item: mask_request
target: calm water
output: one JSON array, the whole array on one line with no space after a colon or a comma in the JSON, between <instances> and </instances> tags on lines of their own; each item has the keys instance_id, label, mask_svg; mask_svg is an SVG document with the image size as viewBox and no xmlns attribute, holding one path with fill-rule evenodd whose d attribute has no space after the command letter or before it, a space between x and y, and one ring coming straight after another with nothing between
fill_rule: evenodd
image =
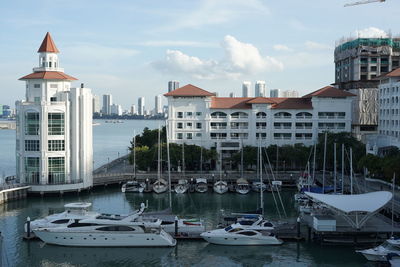
<instances>
[{"instance_id":1,"label":"calm water","mask_svg":"<svg viewBox=\"0 0 400 267\"><path fill-rule=\"evenodd\" d=\"M47 267L58 266L66 267L75 266L289 266L362 266L366 263L362 256L355 254L353 247L340 247L322 246L312 243L303 242L299 243L287 242L283 245L278 247L233 247L212 245L201 241L179 241L176 248L73 248L44 245L41 241L22 242L23 225L28 215L33 219L45 216L52 213L63 211L63 205L70 202L83 201L92 202L94 210L112 213L128 213L137 208L140 203L149 200L149 210L160 210L168 207L168 194L159 195L151 194L122 194L118 188L110 187L106 189L97 189L92 192L79 195L66 195L62 197L52 197L44 199L38 197L7 203L0 206L0 230L4 238L2 249L2 261L4 266L43 266ZM227 211L255 210L259 201L259 195L254 193L248 195L228 194L221 195L208 193L202 194L173 195L173 210L176 214L189 217L199 217L205 220L208 228L212 228L217 222L222 210ZM126 121L120 124L107 124L100 120L101 125L94 127L94 157L96 167L126 152L135 129L139 133L145 126L151 128L158 128L159 121ZM15 141L15 132L11 130L0 130L0 175L4 174L9 175L15 173L15 161L14 157ZM293 207L293 192L283 192L283 198L288 216L293 219L297 217L297 213ZM271 194L265 193L265 208L268 218L279 219Z\"/></svg>"}]
</instances>

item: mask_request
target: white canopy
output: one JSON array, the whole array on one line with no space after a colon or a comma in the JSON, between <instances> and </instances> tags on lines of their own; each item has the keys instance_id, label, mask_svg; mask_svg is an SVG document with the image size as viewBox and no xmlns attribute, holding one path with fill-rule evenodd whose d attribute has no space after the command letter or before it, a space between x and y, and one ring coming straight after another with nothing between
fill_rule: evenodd
<instances>
[{"instance_id":1,"label":"white canopy","mask_svg":"<svg viewBox=\"0 0 400 267\"><path fill-rule=\"evenodd\" d=\"M392 193L387 191L379 191L375 192L371 192L363 194L343 195L317 194L319 193L304 192L315 201L321 202L335 209L347 214L353 212L363 212L372 213L377 211L387 204L392 198Z\"/></svg>"}]
</instances>

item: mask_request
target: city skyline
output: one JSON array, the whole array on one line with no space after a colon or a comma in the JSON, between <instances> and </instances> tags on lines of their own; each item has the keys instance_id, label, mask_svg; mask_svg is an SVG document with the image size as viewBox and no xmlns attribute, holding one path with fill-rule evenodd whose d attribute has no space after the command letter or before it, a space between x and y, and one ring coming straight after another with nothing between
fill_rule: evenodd
<instances>
[{"instance_id":1,"label":"city skyline","mask_svg":"<svg viewBox=\"0 0 400 267\"><path fill-rule=\"evenodd\" d=\"M73 5L60 2L64 12L56 12L60 6L50 6L44 0L26 4L22 11L17 3L7 2L1 8L4 16L0 19L3 41L0 46L5 52L0 68L3 85L0 89L3 103L14 106L15 100L23 97L24 91L17 79L25 70L30 68L36 45L48 30L56 40L59 50L66 56L61 65L74 71L70 73L79 79L73 86L85 83L97 95L112 94L123 107L130 107L140 91L147 100L168 91L168 81L177 80L182 85L192 83L227 96L231 92L242 96L242 81L266 81L267 87L299 91L300 95L334 82L334 45L340 38L351 36L382 36L384 31L393 30L396 35L399 23L395 16L400 4L396 1L344 8L345 0L328 2L310 1L306 3L290 1L284 5L277 3L265 3L256 0L248 1L237 0L233 1L195 1L182 5L178 0L168 3L140 4L122 1L117 4L100 1L98 5L76 1ZM338 20L326 20L326 10L338 15ZM106 12L108 17L118 14L118 19L111 22L103 19ZM82 25L80 18L84 15L94 23ZM382 16L372 22L371 17L376 16L377 9ZM10 90L16 94L7 94ZM89 9L90 13L83 11Z\"/></svg>"}]
</instances>

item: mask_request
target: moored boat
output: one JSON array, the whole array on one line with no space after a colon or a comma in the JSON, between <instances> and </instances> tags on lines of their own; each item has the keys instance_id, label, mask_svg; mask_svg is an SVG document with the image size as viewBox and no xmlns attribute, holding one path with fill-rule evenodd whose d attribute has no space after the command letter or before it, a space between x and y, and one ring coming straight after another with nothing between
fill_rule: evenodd
<instances>
[{"instance_id":1,"label":"moored boat","mask_svg":"<svg viewBox=\"0 0 400 267\"><path fill-rule=\"evenodd\" d=\"M167 191L168 187L168 182L161 178L159 179L158 179L154 182L152 187L154 192L160 194L158 193L163 193Z\"/></svg>"},{"instance_id":2,"label":"moored boat","mask_svg":"<svg viewBox=\"0 0 400 267\"><path fill-rule=\"evenodd\" d=\"M140 193L144 192L146 185L144 182L140 182L136 180L131 180L133 181L128 181L122 185L121 190L124 193Z\"/></svg>"},{"instance_id":3,"label":"moored boat","mask_svg":"<svg viewBox=\"0 0 400 267\"><path fill-rule=\"evenodd\" d=\"M372 261L381 261L385 262L388 260L387 257L389 253L391 253L400 254L400 240L398 239L392 239L394 238L386 240L383 244L382 244L376 247L368 249L362 250L358 250L355 252L361 253L367 260Z\"/></svg>"},{"instance_id":4,"label":"moored boat","mask_svg":"<svg viewBox=\"0 0 400 267\"><path fill-rule=\"evenodd\" d=\"M227 192L229 188L227 182L222 180L220 180L215 182L213 188L214 192L218 193L219 194L223 194Z\"/></svg>"},{"instance_id":5,"label":"moored boat","mask_svg":"<svg viewBox=\"0 0 400 267\"><path fill-rule=\"evenodd\" d=\"M187 192L189 188L189 184L187 180L185 179L179 179L178 184L175 185L174 189L175 193L180 194L186 193Z\"/></svg>"},{"instance_id":6,"label":"moored boat","mask_svg":"<svg viewBox=\"0 0 400 267\"><path fill-rule=\"evenodd\" d=\"M250 185L247 180L243 178L240 178L236 180L236 185L235 189L237 193L244 194L246 194L250 192Z\"/></svg>"},{"instance_id":7,"label":"moored boat","mask_svg":"<svg viewBox=\"0 0 400 267\"><path fill-rule=\"evenodd\" d=\"M204 193L208 191L208 187L207 180L204 178L197 178L196 181L195 187L195 191L200 193Z\"/></svg>"},{"instance_id":8,"label":"moored boat","mask_svg":"<svg viewBox=\"0 0 400 267\"><path fill-rule=\"evenodd\" d=\"M262 183L258 181L256 181L252 183L252 190L256 192L260 192L260 188L262 191L263 193L266 189L268 187L264 184L266 183Z\"/></svg>"}]
</instances>

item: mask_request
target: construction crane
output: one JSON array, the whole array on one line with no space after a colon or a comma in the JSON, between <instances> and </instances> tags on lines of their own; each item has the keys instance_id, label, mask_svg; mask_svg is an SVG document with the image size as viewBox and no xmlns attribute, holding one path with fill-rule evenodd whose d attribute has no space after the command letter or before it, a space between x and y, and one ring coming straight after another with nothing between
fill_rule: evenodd
<instances>
[{"instance_id":1,"label":"construction crane","mask_svg":"<svg viewBox=\"0 0 400 267\"><path fill-rule=\"evenodd\" d=\"M354 6L359 5L372 3L377 2L384 2L387 0L365 0L363 1L359 1L351 3L345 4L344 7Z\"/></svg>"}]
</instances>

